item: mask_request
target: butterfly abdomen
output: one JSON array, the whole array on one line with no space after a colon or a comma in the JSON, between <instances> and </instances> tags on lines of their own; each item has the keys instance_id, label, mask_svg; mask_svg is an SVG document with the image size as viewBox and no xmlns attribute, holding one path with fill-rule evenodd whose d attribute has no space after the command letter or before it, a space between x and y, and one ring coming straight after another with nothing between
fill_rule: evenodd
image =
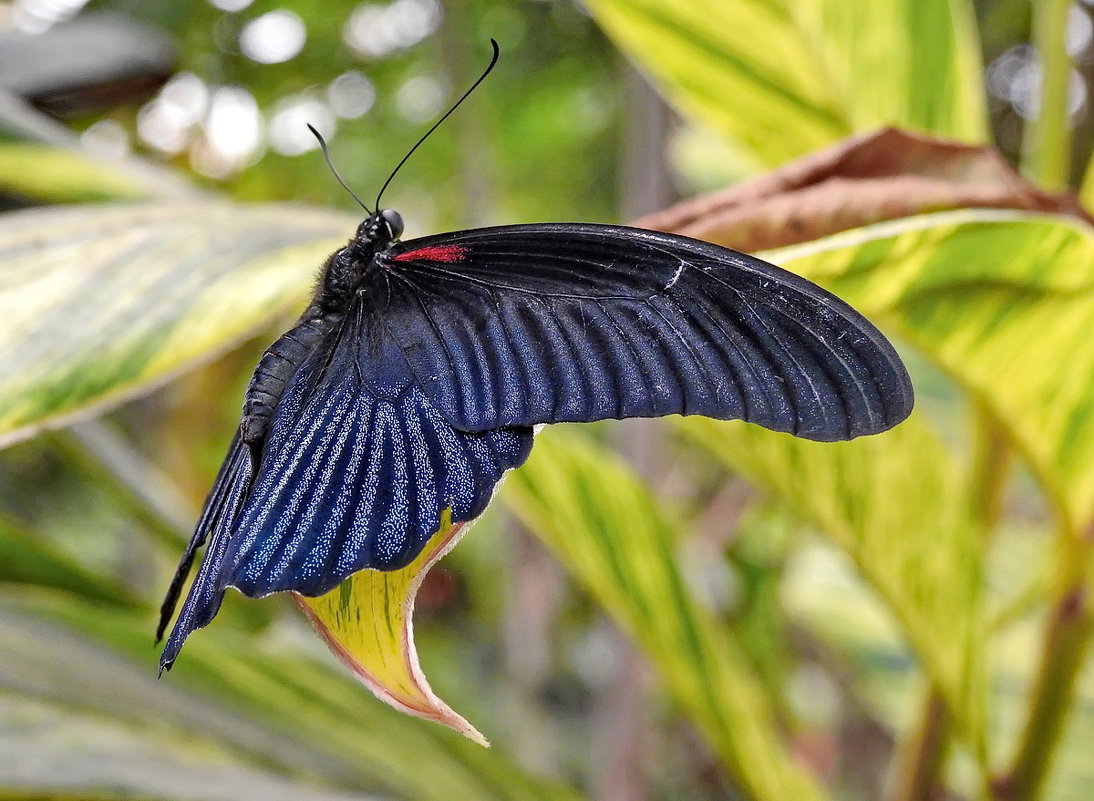
<instances>
[{"instance_id":1,"label":"butterfly abdomen","mask_svg":"<svg viewBox=\"0 0 1094 801\"><path fill-rule=\"evenodd\" d=\"M253 454L259 450L268 430L273 414L289 383L307 357L337 324L340 316L328 315L306 318L280 337L264 353L252 377L245 394L240 430L242 440L249 445Z\"/></svg>"}]
</instances>

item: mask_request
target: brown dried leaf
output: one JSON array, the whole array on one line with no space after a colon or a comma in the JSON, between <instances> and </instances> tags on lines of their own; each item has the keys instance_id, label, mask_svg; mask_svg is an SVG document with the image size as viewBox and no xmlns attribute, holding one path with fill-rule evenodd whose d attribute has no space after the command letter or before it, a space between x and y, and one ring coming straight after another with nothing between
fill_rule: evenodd
<instances>
[{"instance_id":1,"label":"brown dried leaf","mask_svg":"<svg viewBox=\"0 0 1094 801\"><path fill-rule=\"evenodd\" d=\"M637 226L682 234L747 251L763 250L809 241L825 235L881 221L935 211L967 207L1002 208L1067 214L1094 222L1072 194L1046 194L1017 174L994 148L972 146L890 128L851 139L793 162L771 173L710 194L694 198L636 220Z\"/></svg>"}]
</instances>

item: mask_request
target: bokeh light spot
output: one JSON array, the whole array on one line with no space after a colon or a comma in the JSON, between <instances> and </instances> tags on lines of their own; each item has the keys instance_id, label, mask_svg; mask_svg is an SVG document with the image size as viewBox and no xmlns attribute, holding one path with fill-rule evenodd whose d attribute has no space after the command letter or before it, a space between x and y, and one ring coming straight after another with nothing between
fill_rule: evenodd
<instances>
[{"instance_id":1,"label":"bokeh light spot","mask_svg":"<svg viewBox=\"0 0 1094 801\"><path fill-rule=\"evenodd\" d=\"M262 145L263 129L262 120L256 100L247 90L237 86L224 86L215 90L212 95L207 116L203 125L205 138L194 145L191 151L191 161L195 169L210 177L221 178L226 177L246 166Z\"/></svg>"},{"instance_id":2,"label":"bokeh light spot","mask_svg":"<svg viewBox=\"0 0 1094 801\"><path fill-rule=\"evenodd\" d=\"M446 92L442 83L436 78L426 75L418 75L409 79L398 89L395 100L397 110L407 120L414 123L423 123L432 119L441 112Z\"/></svg>"},{"instance_id":3,"label":"bokeh light spot","mask_svg":"<svg viewBox=\"0 0 1094 801\"><path fill-rule=\"evenodd\" d=\"M1066 34L1066 51L1073 57L1079 56L1089 47L1094 36L1094 26L1089 15L1077 6L1071 6L1068 11L1068 16Z\"/></svg>"},{"instance_id":4,"label":"bokeh light spot","mask_svg":"<svg viewBox=\"0 0 1094 801\"><path fill-rule=\"evenodd\" d=\"M276 10L262 15L246 24L241 32L239 41L242 52L250 59L258 63L269 64L280 63L290 60L302 50L307 38L306 28L301 18L293 12L286 10Z\"/></svg>"},{"instance_id":5,"label":"bokeh light spot","mask_svg":"<svg viewBox=\"0 0 1094 801\"><path fill-rule=\"evenodd\" d=\"M209 89L199 77L191 73L182 72L172 77L153 100L146 104L140 111L137 118L137 129L140 139L150 146L168 154L178 153L186 147L190 136L190 130L204 118L209 104Z\"/></svg>"},{"instance_id":6,"label":"bokeh light spot","mask_svg":"<svg viewBox=\"0 0 1094 801\"><path fill-rule=\"evenodd\" d=\"M367 113L372 107L376 98L376 90L368 78L358 71L348 71L335 78L326 88L326 100L335 114L343 119L356 119Z\"/></svg>"},{"instance_id":7,"label":"bokeh light spot","mask_svg":"<svg viewBox=\"0 0 1094 801\"><path fill-rule=\"evenodd\" d=\"M34 34L43 33L54 25L72 19L86 4L89 0L17 0L11 5L10 14L13 27L20 32Z\"/></svg>"},{"instance_id":8,"label":"bokeh light spot","mask_svg":"<svg viewBox=\"0 0 1094 801\"><path fill-rule=\"evenodd\" d=\"M313 96L301 95L279 101L269 122L269 139L271 148L282 155L295 156L319 148L318 143L313 134L308 130L307 125L312 125L328 140L332 138L336 130L336 121L334 113L328 105Z\"/></svg>"},{"instance_id":9,"label":"bokeh light spot","mask_svg":"<svg viewBox=\"0 0 1094 801\"><path fill-rule=\"evenodd\" d=\"M120 158L126 155L130 149L129 135L126 129L116 121L108 119L103 119L92 124L81 134L80 139L83 146L93 153L112 158Z\"/></svg>"},{"instance_id":10,"label":"bokeh light spot","mask_svg":"<svg viewBox=\"0 0 1094 801\"><path fill-rule=\"evenodd\" d=\"M241 11L249 7L253 2L253 0L209 0L211 5L223 11L232 13Z\"/></svg>"},{"instance_id":11,"label":"bokeh light spot","mask_svg":"<svg viewBox=\"0 0 1094 801\"><path fill-rule=\"evenodd\" d=\"M364 3L356 7L346 24L343 33L344 42L357 54L365 58L379 59L420 42L437 30L442 17L442 8L437 0L397 0L387 5Z\"/></svg>"}]
</instances>

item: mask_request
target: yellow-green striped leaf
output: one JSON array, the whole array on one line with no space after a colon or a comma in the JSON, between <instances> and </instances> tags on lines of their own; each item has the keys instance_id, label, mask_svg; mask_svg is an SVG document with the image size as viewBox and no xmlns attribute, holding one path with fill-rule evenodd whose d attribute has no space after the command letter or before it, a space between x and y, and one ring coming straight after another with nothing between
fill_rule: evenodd
<instances>
[{"instance_id":1,"label":"yellow-green striped leaf","mask_svg":"<svg viewBox=\"0 0 1094 801\"><path fill-rule=\"evenodd\" d=\"M63 589L83 598L114 605L131 606L137 602L132 594L115 581L94 573L51 546L44 538L32 536L4 517L0 517L0 585L23 585Z\"/></svg>"},{"instance_id":2,"label":"yellow-green striped leaf","mask_svg":"<svg viewBox=\"0 0 1094 801\"><path fill-rule=\"evenodd\" d=\"M1094 228L1072 218L989 210L967 210L926 215L862 228L770 254L783 265L827 286L899 337L916 346L991 410L1033 465L1065 523L1074 532L1094 523L1094 350L1089 344L1094 325Z\"/></svg>"},{"instance_id":3,"label":"yellow-green striped leaf","mask_svg":"<svg viewBox=\"0 0 1094 801\"><path fill-rule=\"evenodd\" d=\"M587 4L611 37L662 87L667 98L693 119L732 138L760 164L775 165L834 142L850 133L889 124L970 141L984 141L986 129L979 50L970 6L966 0L754 0L588 0Z\"/></svg>"},{"instance_id":4,"label":"yellow-green striped leaf","mask_svg":"<svg viewBox=\"0 0 1094 801\"><path fill-rule=\"evenodd\" d=\"M30 142L1 142L0 147L0 188L6 193L45 202L70 202L138 199L149 195L148 188L130 174L119 170L116 165L104 163L76 150L69 150Z\"/></svg>"},{"instance_id":5,"label":"yellow-green striped leaf","mask_svg":"<svg viewBox=\"0 0 1094 801\"><path fill-rule=\"evenodd\" d=\"M194 204L152 204L50 208L0 215L0 353L0 444L7 444L44 426L60 425L82 409L122 400L222 351L302 299L324 257L352 232L354 221L337 213L278 206L249 207L205 202Z\"/></svg>"},{"instance_id":6,"label":"yellow-green striped leaf","mask_svg":"<svg viewBox=\"0 0 1094 801\"><path fill-rule=\"evenodd\" d=\"M811 45L818 65L835 88L853 130L861 131L892 124L978 144L988 140L987 116L982 73L982 62L972 4L966 0L797 0L788 4L793 18Z\"/></svg>"},{"instance_id":7,"label":"yellow-green striped leaf","mask_svg":"<svg viewBox=\"0 0 1094 801\"><path fill-rule=\"evenodd\" d=\"M502 494L528 527L546 542L585 587L637 641L656 668L667 692L702 732L750 798L766 801L821 799L824 793L792 759L778 737L772 706L746 656L709 613L690 596L677 565L674 547L678 531L641 481L619 459L585 438L565 430L550 430L539 435L531 460L508 480Z\"/></svg>"},{"instance_id":8,"label":"yellow-green striped leaf","mask_svg":"<svg viewBox=\"0 0 1094 801\"><path fill-rule=\"evenodd\" d=\"M769 254L783 265L824 284L925 353L994 414L1032 462L1069 530L1080 530L1094 520L1094 351L1084 344L1094 326L1094 237L1090 228L1070 218L978 210L921 216L868 227ZM680 423L681 429L737 469L774 492L825 533L848 554L894 612L933 683L939 688L980 756L986 757L984 728L985 664L977 523L968 510L968 490L959 467L917 417L885 435L840 445L817 445L739 425L689 419Z\"/></svg>"},{"instance_id":9,"label":"yellow-green striped leaf","mask_svg":"<svg viewBox=\"0 0 1094 801\"><path fill-rule=\"evenodd\" d=\"M102 757L107 759L110 729L150 738L150 745L175 743L174 755L191 755L190 776L227 767L249 770L271 788L283 783L341 799L358 793L363 801L379 797L417 801L578 801L576 792L522 770L500 749L483 749L439 727L391 711L367 694L332 661L318 659L286 637L267 643L261 636L245 635L225 625L214 626L187 646L186 667L157 680L150 640L153 612L103 607L63 592L32 592L15 587L0 594L0 698L14 696L49 704L75 718L84 712L93 718L83 736L104 739ZM172 797L148 790L149 777L125 776L124 767L137 764L148 774L149 761L126 761L118 754L116 782L131 789L130 797ZM73 784L67 797L83 788L97 799L100 787ZM207 797L193 789L186 798Z\"/></svg>"},{"instance_id":10,"label":"yellow-green striped leaf","mask_svg":"<svg viewBox=\"0 0 1094 801\"><path fill-rule=\"evenodd\" d=\"M706 448L730 466L775 495L839 546L889 605L931 679L944 696L967 737L982 757L986 755L984 722L986 693L979 534L969 511L966 483L959 466L917 413L888 433L842 443L810 442L737 422L727 423L701 418L681 418L676 427L697 445Z\"/></svg>"}]
</instances>

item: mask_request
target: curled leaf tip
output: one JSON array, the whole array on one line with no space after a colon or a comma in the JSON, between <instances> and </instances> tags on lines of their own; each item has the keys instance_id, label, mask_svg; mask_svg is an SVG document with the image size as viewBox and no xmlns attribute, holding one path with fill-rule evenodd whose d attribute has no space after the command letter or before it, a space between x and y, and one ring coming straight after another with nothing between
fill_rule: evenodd
<instances>
[{"instance_id":1,"label":"curled leaf tip","mask_svg":"<svg viewBox=\"0 0 1094 801\"><path fill-rule=\"evenodd\" d=\"M481 733L433 692L420 666L413 636L413 611L416 595L429 569L460 540L470 524L462 523L452 524L450 513L445 512L438 532L410 565L397 571L366 570L351 576L331 592L314 599L294 593L294 600L333 653L379 699L404 713L443 724L485 747L490 743Z\"/></svg>"}]
</instances>

